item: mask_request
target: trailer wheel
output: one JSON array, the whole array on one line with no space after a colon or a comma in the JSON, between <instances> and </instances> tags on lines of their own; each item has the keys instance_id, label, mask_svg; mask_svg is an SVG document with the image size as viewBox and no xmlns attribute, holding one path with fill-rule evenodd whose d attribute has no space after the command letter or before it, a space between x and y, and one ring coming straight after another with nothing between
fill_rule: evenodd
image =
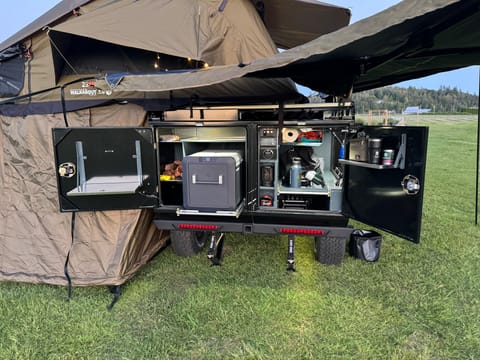
<instances>
[{"instance_id":1,"label":"trailer wheel","mask_svg":"<svg viewBox=\"0 0 480 360\"><path fill-rule=\"evenodd\" d=\"M202 231L187 231L177 230L170 232L170 236L172 248L175 254L179 256L193 256L200 252L203 248L210 233Z\"/></svg>"},{"instance_id":2,"label":"trailer wheel","mask_svg":"<svg viewBox=\"0 0 480 360\"><path fill-rule=\"evenodd\" d=\"M346 245L347 240L345 237L323 236L316 236L315 239L315 244L314 248L315 252L315 257L320 263L330 265L340 265L342 262L345 255Z\"/></svg>"}]
</instances>

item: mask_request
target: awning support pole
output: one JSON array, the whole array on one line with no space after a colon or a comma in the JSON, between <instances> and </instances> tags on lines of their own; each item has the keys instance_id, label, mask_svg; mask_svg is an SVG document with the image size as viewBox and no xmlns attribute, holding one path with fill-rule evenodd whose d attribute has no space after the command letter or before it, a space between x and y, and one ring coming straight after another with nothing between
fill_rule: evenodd
<instances>
[{"instance_id":1,"label":"awning support pole","mask_svg":"<svg viewBox=\"0 0 480 360\"><path fill-rule=\"evenodd\" d=\"M478 119L477 124L477 146L476 169L476 178L475 209L475 225L478 225L478 218L479 186L479 174L480 168L479 170L480 154L480 65L479 68L479 85L478 102L477 115Z\"/></svg>"}]
</instances>

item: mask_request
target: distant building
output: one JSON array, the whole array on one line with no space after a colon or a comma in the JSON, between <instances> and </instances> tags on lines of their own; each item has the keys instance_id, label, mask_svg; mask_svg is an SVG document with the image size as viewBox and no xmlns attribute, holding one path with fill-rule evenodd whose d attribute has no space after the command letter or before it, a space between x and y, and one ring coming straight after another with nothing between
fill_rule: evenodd
<instances>
[{"instance_id":1,"label":"distant building","mask_svg":"<svg viewBox=\"0 0 480 360\"><path fill-rule=\"evenodd\" d=\"M408 106L403 112L403 114L407 115L410 114L415 114L426 113L431 112L431 109L423 109L417 106Z\"/></svg>"}]
</instances>

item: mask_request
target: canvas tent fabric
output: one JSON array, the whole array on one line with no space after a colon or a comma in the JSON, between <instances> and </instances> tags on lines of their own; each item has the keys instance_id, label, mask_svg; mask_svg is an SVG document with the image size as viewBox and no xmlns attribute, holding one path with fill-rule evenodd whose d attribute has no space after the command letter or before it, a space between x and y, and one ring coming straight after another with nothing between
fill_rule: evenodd
<instances>
[{"instance_id":1,"label":"canvas tent fabric","mask_svg":"<svg viewBox=\"0 0 480 360\"><path fill-rule=\"evenodd\" d=\"M102 212L88 212L76 214L72 237L72 214L59 212L51 134L51 128L65 126L62 114L32 115L23 118L0 116L0 195L2 202L0 209L0 279L5 280L63 285L68 284L63 269L69 252L68 272L74 285L120 285L133 276L168 240L168 233L157 229L152 223L153 214L151 210L129 210ZM145 119L145 112L141 107L133 105L114 105L68 113L68 120L71 126L112 126L112 117L118 125L129 126L143 126Z\"/></svg>"},{"instance_id":2,"label":"canvas tent fabric","mask_svg":"<svg viewBox=\"0 0 480 360\"><path fill-rule=\"evenodd\" d=\"M288 48L300 45L324 34L331 32L348 25L351 15L349 9L314 0L251 0L259 12L272 39L279 48ZM80 8L83 15L101 6L108 6L112 0L65 0L60 2L54 7L17 33L0 43L0 51L22 41L45 27L57 22L75 9Z\"/></svg>"},{"instance_id":3,"label":"canvas tent fabric","mask_svg":"<svg viewBox=\"0 0 480 360\"><path fill-rule=\"evenodd\" d=\"M260 1L252 0L260 9L262 18L269 33L277 47L284 49L292 48L301 45L314 39L320 36L334 31L348 25L351 17L351 13L349 9L313 0L268 0Z\"/></svg>"},{"instance_id":4,"label":"canvas tent fabric","mask_svg":"<svg viewBox=\"0 0 480 360\"><path fill-rule=\"evenodd\" d=\"M49 34L51 38L58 38L63 33L74 35L129 47L142 49L158 53L204 61L210 65L236 64L271 55L277 52L276 48L255 9L248 0L229 1L223 9L219 11L219 0L146 0L140 1L120 0L108 6L101 7L83 16L79 16L53 27Z\"/></svg>"},{"instance_id":5,"label":"canvas tent fabric","mask_svg":"<svg viewBox=\"0 0 480 360\"><path fill-rule=\"evenodd\" d=\"M126 75L113 91L131 91L138 88L144 91L167 91L178 86L191 87L204 87L245 77L290 77L298 83L327 94L348 97L351 91L360 91L392 84L402 81L480 63L480 33L477 28L480 18L479 4L477 0L434 0L420 2L413 0L405 0L397 5L382 12L334 32L322 36L310 42L267 58L258 59L244 66L227 66L211 68L201 72L163 75Z\"/></svg>"}]
</instances>

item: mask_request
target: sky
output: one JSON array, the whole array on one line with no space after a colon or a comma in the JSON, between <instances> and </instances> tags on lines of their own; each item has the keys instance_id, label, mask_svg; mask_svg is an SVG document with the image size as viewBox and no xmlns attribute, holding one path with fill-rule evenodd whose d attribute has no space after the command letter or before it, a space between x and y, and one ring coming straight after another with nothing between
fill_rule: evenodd
<instances>
[{"instance_id":1,"label":"sky","mask_svg":"<svg viewBox=\"0 0 480 360\"><path fill-rule=\"evenodd\" d=\"M57 0L1 0L0 5L0 42L5 40L41 15L55 5L61 1ZM463 91L473 94L478 94L479 88L479 66L474 66L453 71L442 73L427 77L400 83L395 85L404 87L413 86L419 88L438 89L442 86L446 86L451 88L455 87ZM352 13L352 23L372 15L400 2L399 0L321 0L325 2L349 8Z\"/></svg>"}]
</instances>

